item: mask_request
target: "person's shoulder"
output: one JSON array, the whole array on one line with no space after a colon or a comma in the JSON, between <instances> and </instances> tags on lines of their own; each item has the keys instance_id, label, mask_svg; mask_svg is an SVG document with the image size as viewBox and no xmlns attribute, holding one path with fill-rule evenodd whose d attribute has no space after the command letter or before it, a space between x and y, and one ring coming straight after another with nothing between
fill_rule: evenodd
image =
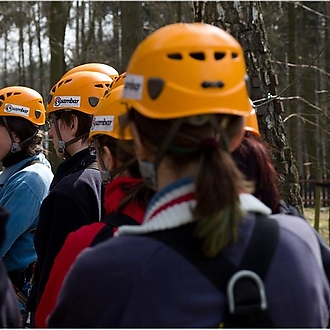
<instances>
[{"instance_id":1,"label":"person's shoulder","mask_svg":"<svg viewBox=\"0 0 330 330\"><path fill-rule=\"evenodd\" d=\"M22 164L22 162L16 165L17 168L12 177L10 178L19 182L22 181L29 183L38 182L43 182L49 186L54 176L52 171L50 167L45 164L44 161L48 162L46 159L43 161L36 157L30 157L26 162Z\"/></svg>"},{"instance_id":2,"label":"person's shoulder","mask_svg":"<svg viewBox=\"0 0 330 330\"><path fill-rule=\"evenodd\" d=\"M297 216L304 219L304 217L302 213L294 206L287 203L282 199L281 198L279 205L279 213L291 215Z\"/></svg>"},{"instance_id":3,"label":"person's shoulder","mask_svg":"<svg viewBox=\"0 0 330 330\"><path fill-rule=\"evenodd\" d=\"M98 186L102 184L102 181L101 176L99 171L95 169L87 169L85 168L69 174L62 179L59 183L59 184L64 185L70 185L74 188L81 187L79 188L88 187L93 187Z\"/></svg>"},{"instance_id":4,"label":"person's shoulder","mask_svg":"<svg viewBox=\"0 0 330 330\"><path fill-rule=\"evenodd\" d=\"M303 244L310 247L313 251L318 249L318 242L315 233L312 226L303 218L299 216L289 214L281 213L277 214L272 214L270 217L275 220L276 220L280 228L282 240L286 241L289 245L293 246L296 244Z\"/></svg>"},{"instance_id":5,"label":"person's shoulder","mask_svg":"<svg viewBox=\"0 0 330 330\"><path fill-rule=\"evenodd\" d=\"M53 177L50 171L50 175L45 175L41 173L37 170L29 170L25 171L21 171L11 176L6 183L6 190L18 194L27 195L31 193L39 198L44 198L48 194L51 182Z\"/></svg>"},{"instance_id":6,"label":"person's shoulder","mask_svg":"<svg viewBox=\"0 0 330 330\"><path fill-rule=\"evenodd\" d=\"M89 268L91 267L95 269L100 268L100 272L103 267L109 269L116 269L121 267L127 269L136 269L140 266L148 263L154 256L161 247L157 241L141 235L129 235L125 236L112 237L94 246L83 251L77 260L80 268Z\"/></svg>"},{"instance_id":7,"label":"person's shoulder","mask_svg":"<svg viewBox=\"0 0 330 330\"><path fill-rule=\"evenodd\" d=\"M40 184L42 183L46 185L48 189L53 178L53 174L51 170L47 167L42 164L38 163L30 166L22 170L15 174L15 180L19 179L19 178L24 181L28 184L31 184L35 182Z\"/></svg>"},{"instance_id":8,"label":"person's shoulder","mask_svg":"<svg viewBox=\"0 0 330 330\"><path fill-rule=\"evenodd\" d=\"M55 190L60 191L68 191L90 189L94 189L102 185L102 180L99 171L95 170L88 171L84 169L73 173L71 173L65 176L54 186Z\"/></svg>"}]
</instances>

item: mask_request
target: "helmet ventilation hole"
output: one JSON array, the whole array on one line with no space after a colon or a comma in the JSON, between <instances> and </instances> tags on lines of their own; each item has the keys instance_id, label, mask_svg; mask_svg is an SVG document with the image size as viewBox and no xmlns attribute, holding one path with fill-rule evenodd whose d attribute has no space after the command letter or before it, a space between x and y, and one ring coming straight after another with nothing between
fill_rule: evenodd
<instances>
[{"instance_id":1,"label":"helmet ventilation hole","mask_svg":"<svg viewBox=\"0 0 330 330\"><path fill-rule=\"evenodd\" d=\"M222 52L215 52L214 54L215 60L220 60L224 58L226 54Z\"/></svg>"},{"instance_id":2,"label":"helmet ventilation hole","mask_svg":"<svg viewBox=\"0 0 330 330\"><path fill-rule=\"evenodd\" d=\"M48 96L47 104L51 104L50 103L52 99L52 95L50 93Z\"/></svg>"},{"instance_id":3,"label":"helmet ventilation hole","mask_svg":"<svg viewBox=\"0 0 330 330\"><path fill-rule=\"evenodd\" d=\"M201 61L205 60L205 54L202 52L198 52L194 53L190 53L189 55L193 58L197 60L203 60Z\"/></svg>"},{"instance_id":4,"label":"helmet ventilation hole","mask_svg":"<svg viewBox=\"0 0 330 330\"><path fill-rule=\"evenodd\" d=\"M180 60L182 59L182 55L179 53L174 53L166 55L168 56L168 58L175 60Z\"/></svg>"},{"instance_id":5,"label":"helmet ventilation hole","mask_svg":"<svg viewBox=\"0 0 330 330\"><path fill-rule=\"evenodd\" d=\"M238 54L236 53L232 53L232 57L233 59L238 58Z\"/></svg>"},{"instance_id":6,"label":"helmet ventilation hole","mask_svg":"<svg viewBox=\"0 0 330 330\"><path fill-rule=\"evenodd\" d=\"M66 84L72 81L72 79L67 79L69 80L65 80L64 83L65 84ZM58 85L60 86L63 82L63 81Z\"/></svg>"},{"instance_id":7,"label":"helmet ventilation hole","mask_svg":"<svg viewBox=\"0 0 330 330\"><path fill-rule=\"evenodd\" d=\"M2 95L4 94L0 95L0 99L4 101L5 99L4 95Z\"/></svg>"},{"instance_id":8,"label":"helmet ventilation hole","mask_svg":"<svg viewBox=\"0 0 330 330\"><path fill-rule=\"evenodd\" d=\"M225 84L221 81L204 81L203 83L202 81L201 87L206 88L220 88L224 87Z\"/></svg>"}]
</instances>

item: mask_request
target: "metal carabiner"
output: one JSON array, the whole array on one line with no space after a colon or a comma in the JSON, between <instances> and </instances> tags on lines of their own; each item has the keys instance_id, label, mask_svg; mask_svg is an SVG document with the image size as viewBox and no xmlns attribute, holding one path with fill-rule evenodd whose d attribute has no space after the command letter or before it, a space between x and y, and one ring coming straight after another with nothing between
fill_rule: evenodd
<instances>
[{"instance_id":1,"label":"metal carabiner","mask_svg":"<svg viewBox=\"0 0 330 330\"><path fill-rule=\"evenodd\" d=\"M254 281L258 289L260 296L260 306L261 310L266 310L268 306L267 301L264 285L264 284L260 277L254 272L247 270L242 270L237 272L236 272L231 278L228 283L227 288L227 293L229 308L229 312L232 314L236 313L235 312L235 305L234 288L238 281L245 277L250 279Z\"/></svg>"}]
</instances>

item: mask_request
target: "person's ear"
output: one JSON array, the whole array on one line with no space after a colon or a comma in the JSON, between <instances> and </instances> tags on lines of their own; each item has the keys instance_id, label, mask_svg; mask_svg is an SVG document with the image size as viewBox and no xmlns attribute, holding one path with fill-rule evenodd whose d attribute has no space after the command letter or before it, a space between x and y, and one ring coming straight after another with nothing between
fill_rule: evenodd
<instances>
[{"instance_id":1,"label":"person's ear","mask_svg":"<svg viewBox=\"0 0 330 330\"><path fill-rule=\"evenodd\" d=\"M78 125L79 121L77 116L75 115L73 115L71 119L71 124L70 124L71 126L69 127L73 135L74 136L75 136L78 129Z\"/></svg>"},{"instance_id":2,"label":"person's ear","mask_svg":"<svg viewBox=\"0 0 330 330\"><path fill-rule=\"evenodd\" d=\"M243 121L242 119L242 125L240 129L236 135L232 138L229 147L229 151L232 152L238 148L238 147L241 143L244 137L246 131L245 130L245 117Z\"/></svg>"},{"instance_id":3,"label":"person's ear","mask_svg":"<svg viewBox=\"0 0 330 330\"><path fill-rule=\"evenodd\" d=\"M104 146L103 149L102 157L107 170L110 172L114 171L116 168L116 162L115 158L108 147L106 146Z\"/></svg>"},{"instance_id":4,"label":"person's ear","mask_svg":"<svg viewBox=\"0 0 330 330\"><path fill-rule=\"evenodd\" d=\"M13 135L14 142L18 143L21 142L20 138L18 136L15 132L12 132L12 137Z\"/></svg>"}]
</instances>

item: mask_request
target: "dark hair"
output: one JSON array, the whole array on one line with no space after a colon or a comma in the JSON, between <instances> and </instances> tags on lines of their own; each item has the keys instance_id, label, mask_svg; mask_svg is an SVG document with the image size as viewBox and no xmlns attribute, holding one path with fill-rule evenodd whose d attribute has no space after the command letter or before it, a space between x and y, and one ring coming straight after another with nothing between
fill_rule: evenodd
<instances>
[{"instance_id":1,"label":"dark hair","mask_svg":"<svg viewBox=\"0 0 330 330\"><path fill-rule=\"evenodd\" d=\"M205 254L212 257L228 244L236 241L239 223L243 216L240 208L238 194L246 190L246 183L241 173L236 166L228 150L229 142L243 127L243 120L240 116L218 115L209 115L170 120L161 120L146 118L133 109L129 109L129 119L134 122L144 146L155 154L161 148L166 137L173 127L176 120L183 121L166 150L165 156L173 170L178 172L185 171L187 164L194 162L199 165L195 181L195 191L197 204L193 212L197 220L196 236L202 239L202 247ZM220 136L219 146L200 148L201 142L206 139L216 135ZM197 123L193 124L195 118Z\"/></svg>"},{"instance_id":2,"label":"dark hair","mask_svg":"<svg viewBox=\"0 0 330 330\"><path fill-rule=\"evenodd\" d=\"M118 140L108 135L97 135L92 138L96 138L101 148L107 146L115 159L122 164L126 163L130 160L135 156L134 151L133 145L133 141L129 140ZM136 202L141 208L145 209L154 194L154 190L146 186L146 185L143 181L133 187L129 185L123 185L121 188L125 193L125 197L119 204L118 209L119 213L128 203ZM130 177L135 178L141 178L138 162L136 161L127 168Z\"/></svg>"},{"instance_id":3,"label":"dark hair","mask_svg":"<svg viewBox=\"0 0 330 330\"><path fill-rule=\"evenodd\" d=\"M28 120L24 118L16 116L6 116L5 120L6 120L9 130L17 135L21 142L27 141L21 145L21 149L31 156L43 151L42 140L43 142L43 135L38 126L32 123ZM0 126L6 127L4 121L4 117L0 116Z\"/></svg>"},{"instance_id":4,"label":"dark hair","mask_svg":"<svg viewBox=\"0 0 330 330\"><path fill-rule=\"evenodd\" d=\"M246 179L255 183L254 195L271 209L273 213L278 213L279 210L280 196L278 185L279 184L277 174L273 166L273 163L266 145L261 140L256 138L248 133L246 133L242 142L236 150L231 154L241 172L246 176Z\"/></svg>"},{"instance_id":5,"label":"dark hair","mask_svg":"<svg viewBox=\"0 0 330 330\"><path fill-rule=\"evenodd\" d=\"M78 120L78 124L77 133L76 131L75 137L77 137L85 135L82 139L82 143L88 140L89 133L92 123L93 116L92 118L92 116L77 110L60 110L62 111L58 111L54 112L54 113L56 117L62 119L65 124L65 125L70 127L73 121L73 116L76 116Z\"/></svg>"}]
</instances>

